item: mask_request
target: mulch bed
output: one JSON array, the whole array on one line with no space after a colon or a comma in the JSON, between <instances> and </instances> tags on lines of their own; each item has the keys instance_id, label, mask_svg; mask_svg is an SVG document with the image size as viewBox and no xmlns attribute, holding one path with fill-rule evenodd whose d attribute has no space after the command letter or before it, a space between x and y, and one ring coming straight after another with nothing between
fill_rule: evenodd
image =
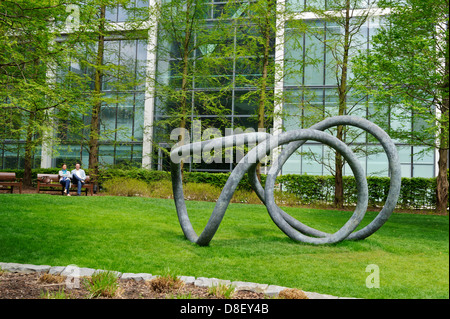
<instances>
[{"instance_id":1,"label":"mulch bed","mask_svg":"<svg viewBox=\"0 0 450 319\"><path fill-rule=\"evenodd\" d=\"M5 272L0 272L0 299L46 299L64 288L64 293L67 298L74 299L84 299L89 298L90 292L83 286L83 279L80 280L80 288L76 289L68 289L62 276L54 276L50 279L42 274L34 273L28 274ZM154 290L148 282L141 281L137 282L133 280L119 280L119 288L113 297L96 297L96 299L173 299L181 298L196 299L221 299L210 294L208 288L202 288L189 284L184 285L180 288L164 292L158 292ZM249 291L236 291L231 299L264 299L268 297L262 293L257 293Z\"/></svg>"}]
</instances>

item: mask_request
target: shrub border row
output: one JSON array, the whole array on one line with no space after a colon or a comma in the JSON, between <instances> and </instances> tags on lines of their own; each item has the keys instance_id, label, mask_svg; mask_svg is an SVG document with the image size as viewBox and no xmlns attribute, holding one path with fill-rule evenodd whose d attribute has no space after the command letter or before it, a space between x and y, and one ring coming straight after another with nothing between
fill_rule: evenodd
<instances>
[{"instance_id":1,"label":"shrub border row","mask_svg":"<svg viewBox=\"0 0 450 319\"><path fill-rule=\"evenodd\" d=\"M288 174L279 176L277 180L281 189L297 196L302 204L329 204L333 202L334 192L334 176L301 175ZM428 178L414 177L412 178L402 178L402 183L398 207L408 209L434 209L436 205L436 178ZM100 170L99 184L113 177L126 177L145 181L149 183L162 180L171 180L170 172L149 170L141 168L125 169L110 169ZM369 206L375 207L384 205L389 189L390 178L386 177L379 177L367 176L369 195ZM206 183L222 189L231 173L185 172L182 180L186 183ZM356 204L357 197L355 180L353 176L344 176L344 196L345 204L351 206ZM32 169L32 178L34 182L37 178L37 174L58 174L59 168ZM237 189L252 190L247 178L243 178L239 184ZM18 178L23 178L23 169L1 170L15 173ZM261 180L264 185L266 176L262 174Z\"/></svg>"}]
</instances>

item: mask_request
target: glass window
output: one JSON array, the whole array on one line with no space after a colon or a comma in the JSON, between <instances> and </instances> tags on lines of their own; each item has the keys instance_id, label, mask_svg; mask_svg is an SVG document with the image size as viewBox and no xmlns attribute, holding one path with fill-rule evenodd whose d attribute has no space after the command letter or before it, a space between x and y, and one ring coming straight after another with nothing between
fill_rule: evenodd
<instances>
[{"instance_id":1,"label":"glass window","mask_svg":"<svg viewBox=\"0 0 450 319\"><path fill-rule=\"evenodd\" d=\"M82 150L82 152L81 157L82 155L81 162L81 167L88 168L89 164L89 152L87 150L87 146L84 146Z\"/></svg>"},{"instance_id":2,"label":"glass window","mask_svg":"<svg viewBox=\"0 0 450 319\"><path fill-rule=\"evenodd\" d=\"M103 63L106 67L103 73L102 84L102 90L114 90L117 85L117 75L118 71L117 67L119 64L119 52L120 41L105 41Z\"/></svg>"},{"instance_id":3,"label":"glass window","mask_svg":"<svg viewBox=\"0 0 450 319\"><path fill-rule=\"evenodd\" d=\"M416 163L423 164L434 164L435 162L435 154L434 149L427 147L414 146L413 149L413 163L416 164Z\"/></svg>"},{"instance_id":4,"label":"glass window","mask_svg":"<svg viewBox=\"0 0 450 319\"><path fill-rule=\"evenodd\" d=\"M413 169L413 177L419 177L430 178L434 177L434 165L428 165L414 164Z\"/></svg>"},{"instance_id":5,"label":"glass window","mask_svg":"<svg viewBox=\"0 0 450 319\"><path fill-rule=\"evenodd\" d=\"M304 57L303 48L304 34L299 34L298 30L292 29L287 29L285 35L284 60L284 86L299 86L303 85L303 67Z\"/></svg>"},{"instance_id":6,"label":"glass window","mask_svg":"<svg viewBox=\"0 0 450 319\"><path fill-rule=\"evenodd\" d=\"M234 114L239 115L252 115L256 114L256 109L257 111L258 104L254 97L249 97L248 95L249 91L235 91L234 104Z\"/></svg>"},{"instance_id":7,"label":"glass window","mask_svg":"<svg viewBox=\"0 0 450 319\"><path fill-rule=\"evenodd\" d=\"M338 96L337 89L331 88L333 89L325 89L325 100L324 98L325 104L325 117L328 117L335 116L339 115L339 100Z\"/></svg>"},{"instance_id":8,"label":"glass window","mask_svg":"<svg viewBox=\"0 0 450 319\"><path fill-rule=\"evenodd\" d=\"M145 40L137 40L137 46L136 67L136 77L137 85L136 90L144 90L145 88L146 69L147 65L147 41Z\"/></svg>"},{"instance_id":9,"label":"glass window","mask_svg":"<svg viewBox=\"0 0 450 319\"><path fill-rule=\"evenodd\" d=\"M123 94L117 108L117 134L116 141L125 141L130 140L132 136L134 108L134 94Z\"/></svg>"},{"instance_id":10,"label":"glass window","mask_svg":"<svg viewBox=\"0 0 450 319\"><path fill-rule=\"evenodd\" d=\"M366 175L366 176L370 175L368 171L369 166L367 164L366 166L366 163L368 159L364 156L358 156L358 159L361 166ZM350 165L346 162L344 166L343 176L354 176L353 170L351 169ZM378 176L387 176L387 172L386 175L383 175L383 173L379 174L376 175ZM366 168L367 165L367 169Z\"/></svg>"},{"instance_id":11,"label":"glass window","mask_svg":"<svg viewBox=\"0 0 450 319\"><path fill-rule=\"evenodd\" d=\"M331 175L334 173L335 169L335 165L336 151L332 148L326 145L323 145L323 159L322 157L323 165L323 175Z\"/></svg>"},{"instance_id":12,"label":"glass window","mask_svg":"<svg viewBox=\"0 0 450 319\"><path fill-rule=\"evenodd\" d=\"M100 145L99 148L99 164L103 166L114 165L114 145Z\"/></svg>"},{"instance_id":13,"label":"glass window","mask_svg":"<svg viewBox=\"0 0 450 319\"><path fill-rule=\"evenodd\" d=\"M411 177L411 165L405 164L401 164L401 176L404 177L409 177L407 178Z\"/></svg>"},{"instance_id":14,"label":"glass window","mask_svg":"<svg viewBox=\"0 0 450 319\"><path fill-rule=\"evenodd\" d=\"M143 133L144 117L144 113L145 95L141 93L140 94L136 94L135 99L135 103L134 124L134 133L133 135L135 140L140 141L144 140L143 139Z\"/></svg>"},{"instance_id":15,"label":"glass window","mask_svg":"<svg viewBox=\"0 0 450 319\"><path fill-rule=\"evenodd\" d=\"M291 10L299 11L299 12L304 10L305 8L305 0L287 0L286 2L286 6Z\"/></svg>"},{"instance_id":16,"label":"glass window","mask_svg":"<svg viewBox=\"0 0 450 319\"><path fill-rule=\"evenodd\" d=\"M119 165L123 164L127 165L131 162L132 152L132 146L130 145L117 145L115 151L115 165Z\"/></svg>"},{"instance_id":17,"label":"glass window","mask_svg":"<svg viewBox=\"0 0 450 319\"><path fill-rule=\"evenodd\" d=\"M117 20L117 6L108 6L106 7L105 16L106 20L109 20L111 22L116 22Z\"/></svg>"},{"instance_id":18,"label":"glass window","mask_svg":"<svg viewBox=\"0 0 450 319\"><path fill-rule=\"evenodd\" d=\"M134 144L132 148L132 162L136 165L133 165L138 167L141 166L142 160L142 145L140 145Z\"/></svg>"},{"instance_id":19,"label":"glass window","mask_svg":"<svg viewBox=\"0 0 450 319\"><path fill-rule=\"evenodd\" d=\"M391 107L390 110L390 125L392 130L397 131L404 131L406 132L411 131L412 126L411 123L411 115L407 113L402 109L397 107ZM395 143L399 143L402 142L396 139L393 139Z\"/></svg>"},{"instance_id":20,"label":"glass window","mask_svg":"<svg viewBox=\"0 0 450 319\"><path fill-rule=\"evenodd\" d=\"M282 169L282 173L283 175L288 174L300 174L301 172L301 155L295 152L289 158L284 164Z\"/></svg>"},{"instance_id":21,"label":"glass window","mask_svg":"<svg viewBox=\"0 0 450 319\"><path fill-rule=\"evenodd\" d=\"M304 62L305 66L304 81L304 85L324 85L324 48L322 32L323 32L323 22L319 21L308 21L309 27L313 29L313 34L307 34L305 37L305 58Z\"/></svg>"},{"instance_id":22,"label":"glass window","mask_svg":"<svg viewBox=\"0 0 450 319\"><path fill-rule=\"evenodd\" d=\"M100 134L103 140L115 140L116 118L117 109L116 98L114 95L107 95L111 100L104 103L101 110L100 119Z\"/></svg>"},{"instance_id":23,"label":"glass window","mask_svg":"<svg viewBox=\"0 0 450 319\"><path fill-rule=\"evenodd\" d=\"M302 157L302 173L310 175L323 175L322 164L319 162L322 160L323 150L323 145L310 145L306 144L302 146L302 154L308 153L310 155Z\"/></svg>"},{"instance_id":24,"label":"glass window","mask_svg":"<svg viewBox=\"0 0 450 319\"><path fill-rule=\"evenodd\" d=\"M234 128L235 129L238 127L242 128L244 131L248 129L253 129L256 133L258 130L257 120L256 117L252 116L253 117L234 117L233 121L234 121L233 129Z\"/></svg>"},{"instance_id":25,"label":"glass window","mask_svg":"<svg viewBox=\"0 0 450 319\"><path fill-rule=\"evenodd\" d=\"M136 60L136 40L123 40L119 42L121 42L120 55L120 65L125 68L126 72L131 74L134 76L135 72Z\"/></svg>"},{"instance_id":26,"label":"glass window","mask_svg":"<svg viewBox=\"0 0 450 319\"><path fill-rule=\"evenodd\" d=\"M8 149L10 150L5 150L4 153L4 166L2 167L9 169L15 169L19 168L18 165L18 153L17 148L15 151L14 148L10 143L8 146Z\"/></svg>"},{"instance_id":27,"label":"glass window","mask_svg":"<svg viewBox=\"0 0 450 319\"><path fill-rule=\"evenodd\" d=\"M285 115L283 121L284 129L287 131L294 130L300 128L301 128L302 122L301 124L302 118L302 110L301 106L298 106L292 103L288 103L290 104L285 104L284 109Z\"/></svg>"},{"instance_id":28,"label":"glass window","mask_svg":"<svg viewBox=\"0 0 450 319\"><path fill-rule=\"evenodd\" d=\"M80 145L59 145L56 150L57 150L57 154L55 158L55 163L56 167L61 167L64 162L67 166L69 171L75 168L75 164L80 162L81 156L81 149Z\"/></svg>"},{"instance_id":29,"label":"glass window","mask_svg":"<svg viewBox=\"0 0 450 319\"><path fill-rule=\"evenodd\" d=\"M308 7L312 7L319 10L324 10L328 7L326 7L327 0L307 0L305 1L306 5L306 9L308 9ZM294 0L288 0L291 1L296 1Z\"/></svg>"},{"instance_id":30,"label":"glass window","mask_svg":"<svg viewBox=\"0 0 450 319\"><path fill-rule=\"evenodd\" d=\"M233 60L229 59L221 58L201 58L196 61L195 68L195 79L194 83L196 88L202 88L223 87L231 84L233 71Z\"/></svg>"},{"instance_id":31,"label":"glass window","mask_svg":"<svg viewBox=\"0 0 450 319\"><path fill-rule=\"evenodd\" d=\"M127 10L127 8L121 5L119 5L118 8L118 16L117 21L119 22L123 22L127 21L127 20L129 16L129 10Z\"/></svg>"},{"instance_id":32,"label":"glass window","mask_svg":"<svg viewBox=\"0 0 450 319\"><path fill-rule=\"evenodd\" d=\"M411 162L411 146L398 146L397 149L398 149L399 159L401 163L406 163L410 164Z\"/></svg>"},{"instance_id":33,"label":"glass window","mask_svg":"<svg viewBox=\"0 0 450 319\"><path fill-rule=\"evenodd\" d=\"M324 106L323 95L323 89L312 89L305 91L303 97L304 101L303 122L302 126L298 128L308 128L322 120L324 116L324 109L323 104Z\"/></svg>"},{"instance_id":34,"label":"glass window","mask_svg":"<svg viewBox=\"0 0 450 319\"><path fill-rule=\"evenodd\" d=\"M370 146L368 149L369 154L367 157L367 175L372 176L388 176L388 159L385 152L381 146L380 147Z\"/></svg>"}]
</instances>

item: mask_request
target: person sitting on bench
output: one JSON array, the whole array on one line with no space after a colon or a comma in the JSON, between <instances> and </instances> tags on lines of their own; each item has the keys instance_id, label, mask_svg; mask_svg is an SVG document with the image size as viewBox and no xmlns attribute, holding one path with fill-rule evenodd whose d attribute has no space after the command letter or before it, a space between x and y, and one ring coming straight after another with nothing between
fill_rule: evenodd
<instances>
[{"instance_id":1,"label":"person sitting on bench","mask_svg":"<svg viewBox=\"0 0 450 319\"><path fill-rule=\"evenodd\" d=\"M67 165L65 164L63 164L61 169L58 174L60 178L59 182L63 185L64 189L64 194L68 195L66 196L72 196L69 194L71 179L71 174L68 170L67 172Z\"/></svg>"},{"instance_id":2,"label":"person sitting on bench","mask_svg":"<svg viewBox=\"0 0 450 319\"><path fill-rule=\"evenodd\" d=\"M80 168L80 164L76 162L75 169L71 171L72 177L72 181L74 185L77 185L77 196L80 196L81 194L81 189L85 182L86 176L85 172L84 170Z\"/></svg>"}]
</instances>

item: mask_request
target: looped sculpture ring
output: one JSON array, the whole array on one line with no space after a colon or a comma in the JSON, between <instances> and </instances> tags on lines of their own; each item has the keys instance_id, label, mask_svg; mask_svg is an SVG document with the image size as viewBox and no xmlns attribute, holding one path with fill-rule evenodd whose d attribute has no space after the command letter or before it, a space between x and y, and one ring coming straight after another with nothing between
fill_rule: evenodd
<instances>
[{"instance_id":1,"label":"looped sculpture ring","mask_svg":"<svg viewBox=\"0 0 450 319\"><path fill-rule=\"evenodd\" d=\"M363 239L369 236L379 229L388 219L396 206L400 191L401 179L401 172L397 149L388 135L377 125L363 118L348 116L336 116L324 120L307 129L302 129L290 131L276 135L272 135L265 133L247 133L183 145L172 150L171 154L194 154L217 146L229 147L242 145L249 141L257 140L259 144L248 152L246 156L241 159L230 175L217 201L211 216L199 237L193 228L188 215L184 199L180 163L172 161L171 166L172 185L175 203L179 221L186 238L192 242L203 246L209 244L219 227L232 196L244 174L248 173L250 183L258 196L266 206L272 220L290 238L297 241L313 244L327 244L339 242L345 239L354 240ZM273 192L276 178L284 163L303 144L308 140L314 140L325 144L333 148L345 158L352 170L357 184L357 204L353 214L350 218L337 232L330 234L320 231L305 225L286 213L275 204ZM347 145L333 136L322 131L338 125L346 125L358 127L373 135L381 144L388 157L390 180L390 189L384 206L374 220L362 229L354 232L365 215L368 202L368 189L365 174L355 155ZM256 174L256 165L276 147L285 145L279 156L273 162L266 179L265 190L261 185Z\"/></svg>"}]
</instances>

